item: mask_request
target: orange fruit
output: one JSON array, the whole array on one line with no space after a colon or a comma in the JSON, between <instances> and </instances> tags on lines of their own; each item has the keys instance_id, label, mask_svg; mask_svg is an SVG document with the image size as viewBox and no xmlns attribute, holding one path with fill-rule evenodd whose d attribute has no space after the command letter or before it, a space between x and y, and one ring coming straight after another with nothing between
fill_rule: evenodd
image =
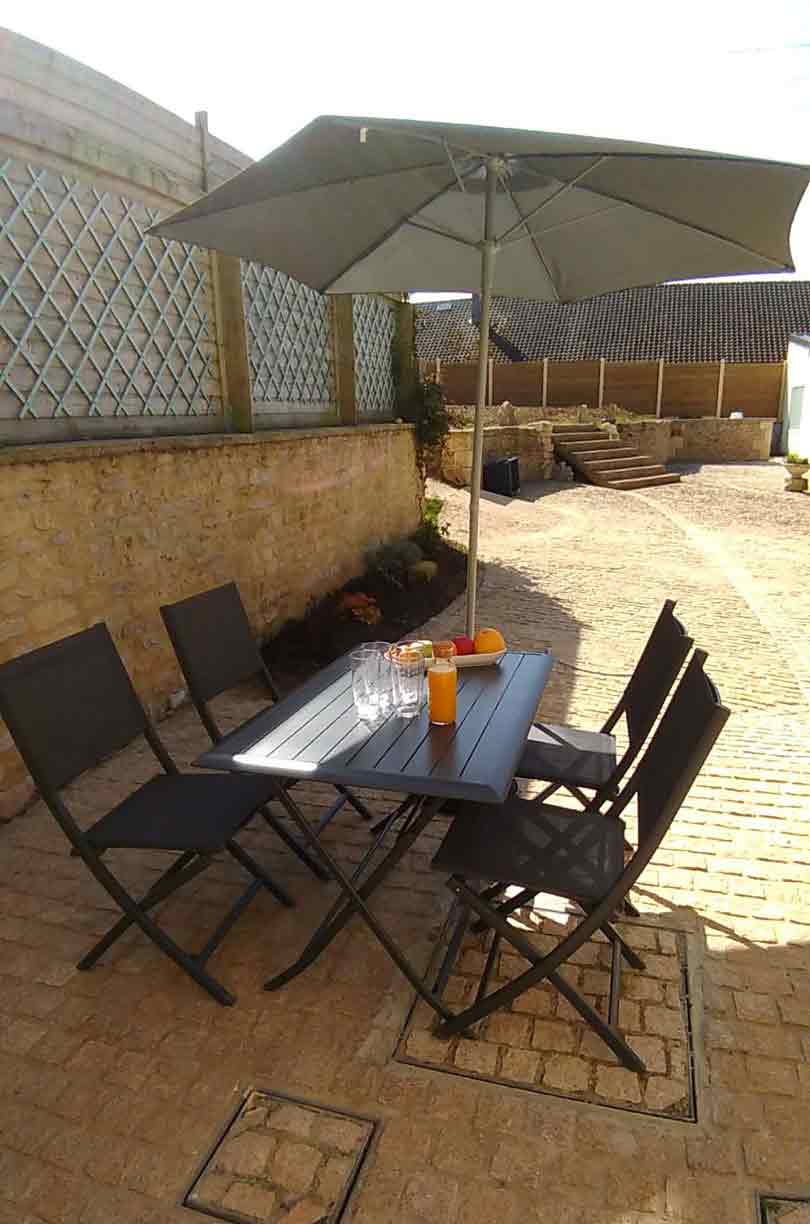
<instances>
[{"instance_id":1,"label":"orange fruit","mask_svg":"<svg viewBox=\"0 0 810 1224\"><path fill-rule=\"evenodd\" d=\"M493 653L506 649L506 644L503 636L500 631L494 628L482 628L476 634L474 640L474 645L475 653Z\"/></svg>"}]
</instances>

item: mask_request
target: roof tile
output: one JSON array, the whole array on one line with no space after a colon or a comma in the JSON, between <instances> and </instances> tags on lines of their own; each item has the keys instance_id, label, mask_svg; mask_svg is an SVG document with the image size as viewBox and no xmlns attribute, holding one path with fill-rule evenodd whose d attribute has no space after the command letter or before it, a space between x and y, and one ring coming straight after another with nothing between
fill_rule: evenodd
<instances>
[{"instance_id":1,"label":"roof tile","mask_svg":"<svg viewBox=\"0 0 810 1224\"><path fill-rule=\"evenodd\" d=\"M526 359L631 361L664 359L669 362L773 362L785 360L789 334L810 331L810 281L737 281L662 285L621 291L569 304L550 303L503 297L493 301L492 328L522 352ZM475 360L478 352L478 329L470 321L470 299L425 303L418 305L417 350L420 358L459 362ZM500 350L490 343L490 356L499 362L508 360Z\"/></svg>"}]
</instances>

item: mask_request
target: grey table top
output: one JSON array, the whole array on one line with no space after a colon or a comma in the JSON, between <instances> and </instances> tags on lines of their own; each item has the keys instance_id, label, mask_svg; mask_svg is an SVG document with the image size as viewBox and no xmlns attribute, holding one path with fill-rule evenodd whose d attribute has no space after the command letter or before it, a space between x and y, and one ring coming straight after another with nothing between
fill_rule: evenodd
<instances>
[{"instance_id":1,"label":"grey table top","mask_svg":"<svg viewBox=\"0 0 810 1224\"><path fill-rule=\"evenodd\" d=\"M498 666L459 669L457 720L451 727L430 726L426 708L411 721L392 715L377 725L360 722L353 704L349 657L338 659L284 699L253 718L199 757L195 764L204 768L323 781L346 786L499 803L506 799L522 750L554 662L549 653L508 651Z\"/></svg>"}]
</instances>

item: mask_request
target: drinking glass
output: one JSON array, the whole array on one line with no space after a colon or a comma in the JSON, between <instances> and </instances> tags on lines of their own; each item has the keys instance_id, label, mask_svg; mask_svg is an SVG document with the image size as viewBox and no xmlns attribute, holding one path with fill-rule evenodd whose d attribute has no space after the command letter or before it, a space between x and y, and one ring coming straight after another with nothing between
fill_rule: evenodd
<instances>
[{"instance_id":1,"label":"drinking glass","mask_svg":"<svg viewBox=\"0 0 810 1224\"><path fill-rule=\"evenodd\" d=\"M448 725L456 722L457 690L457 671L455 659L456 651L454 644L450 641L434 642L434 659L428 663L427 677L429 700L429 716L431 724L440 725Z\"/></svg>"},{"instance_id":2,"label":"drinking glass","mask_svg":"<svg viewBox=\"0 0 810 1224\"><path fill-rule=\"evenodd\" d=\"M405 718L417 717L423 701L424 687L424 657L421 651L409 644L392 647L391 656L391 667L394 713Z\"/></svg>"},{"instance_id":3,"label":"drinking glass","mask_svg":"<svg viewBox=\"0 0 810 1224\"><path fill-rule=\"evenodd\" d=\"M391 686L389 654L390 644L386 642L375 642L362 645L351 652L350 657L354 703L360 718L365 721L374 721L389 714L391 705Z\"/></svg>"},{"instance_id":4,"label":"drinking glass","mask_svg":"<svg viewBox=\"0 0 810 1224\"><path fill-rule=\"evenodd\" d=\"M390 714L392 703L391 651L392 647L391 643L383 641L376 641L365 644L365 648L376 656L376 677L374 682L377 699L378 713L381 718Z\"/></svg>"}]
</instances>

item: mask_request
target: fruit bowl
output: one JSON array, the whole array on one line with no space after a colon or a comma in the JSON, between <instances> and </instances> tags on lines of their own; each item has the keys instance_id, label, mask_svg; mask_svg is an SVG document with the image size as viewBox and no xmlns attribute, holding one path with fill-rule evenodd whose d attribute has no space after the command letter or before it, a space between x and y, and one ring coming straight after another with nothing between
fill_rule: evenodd
<instances>
[{"instance_id":1,"label":"fruit bowl","mask_svg":"<svg viewBox=\"0 0 810 1224\"><path fill-rule=\"evenodd\" d=\"M495 665L499 663L506 653L505 649L499 651L486 653L476 653L465 655L457 655L455 659L456 667L460 669L470 667L481 667L489 665Z\"/></svg>"}]
</instances>

